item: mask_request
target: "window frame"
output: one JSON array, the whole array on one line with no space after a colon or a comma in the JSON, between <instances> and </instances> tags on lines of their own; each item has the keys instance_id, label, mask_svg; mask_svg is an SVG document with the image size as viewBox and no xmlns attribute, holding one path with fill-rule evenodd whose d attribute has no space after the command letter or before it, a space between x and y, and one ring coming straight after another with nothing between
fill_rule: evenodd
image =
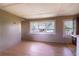
<instances>
[{"instance_id":1,"label":"window frame","mask_svg":"<svg viewBox=\"0 0 79 59\"><path fill-rule=\"evenodd\" d=\"M74 20L72 19L64 19L63 22L63 35L66 36L72 36L74 32ZM65 26L65 21L72 21L73 23L73 33L71 34L66 34L65 31L66 30L64 26Z\"/></svg>"},{"instance_id":2,"label":"window frame","mask_svg":"<svg viewBox=\"0 0 79 59\"><path fill-rule=\"evenodd\" d=\"M32 32L31 23L32 22L39 22L39 20L33 20L35 21L30 21L30 33L33 34L56 34L56 20L40 20L40 22L45 22L43 21L47 22L50 21L54 22L54 30L55 28L54 32Z\"/></svg>"}]
</instances>

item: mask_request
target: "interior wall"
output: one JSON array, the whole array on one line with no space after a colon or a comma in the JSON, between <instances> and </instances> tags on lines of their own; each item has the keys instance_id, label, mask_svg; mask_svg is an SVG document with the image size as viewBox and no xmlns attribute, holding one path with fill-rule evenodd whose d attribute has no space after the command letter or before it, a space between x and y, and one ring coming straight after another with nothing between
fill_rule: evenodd
<instances>
[{"instance_id":1,"label":"interior wall","mask_svg":"<svg viewBox=\"0 0 79 59\"><path fill-rule=\"evenodd\" d=\"M28 21L22 22L22 36L23 34L22 39L25 40L30 40L37 41L50 42L56 42L60 43L58 42L63 43L71 43L72 41L72 39L71 38L63 37L63 20L66 19L73 19L75 17L60 17L56 18L53 19L52 17L51 20L56 20L56 34L55 35L51 34L35 34L29 33L30 31L30 21L40 21L40 19L38 20L39 19L35 20L28 20L26 19ZM51 19L46 19L49 20ZM43 19L42 18L42 20L43 20Z\"/></svg>"},{"instance_id":2,"label":"interior wall","mask_svg":"<svg viewBox=\"0 0 79 59\"><path fill-rule=\"evenodd\" d=\"M33 39L31 39L37 41L50 42L54 42L58 43L56 42L61 43L62 42L63 44L62 35L62 21L61 20L51 19L47 19L50 20L55 20L55 23L56 27L55 25L56 29L55 27L56 31L54 31L58 34L30 34ZM39 21L40 21L40 20L39 19Z\"/></svg>"},{"instance_id":3,"label":"interior wall","mask_svg":"<svg viewBox=\"0 0 79 59\"><path fill-rule=\"evenodd\" d=\"M0 10L0 51L2 51L15 45L20 42L21 42L21 21L24 20L14 15L8 13L4 11Z\"/></svg>"},{"instance_id":4,"label":"interior wall","mask_svg":"<svg viewBox=\"0 0 79 59\"><path fill-rule=\"evenodd\" d=\"M2 28L1 25L1 19L0 21L0 33L1 33L2 32L1 29ZM0 41L2 38L1 34L0 35Z\"/></svg>"},{"instance_id":5,"label":"interior wall","mask_svg":"<svg viewBox=\"0 0 79 59\"><path fill-rule=\"evenodd\" d=\"M76 26L77 24L76 29L76 34L79 35L79 17L76 17Z\"/></svg>"},{"instance_id":6,"label":"interior wall","mask_svg":"<svg viewBox=\"0 0 79 59\"><path fill-rule=\"evenodd\" d=\"M21 28L22 33L21 31L22 35L22 40L26 40L24 41L28 40L32 40L32 38L29 32L30 30L30 23L27 19L26 21L22 21L21 24L21 26L22 30Z\"/></svg>"}]
</instances>

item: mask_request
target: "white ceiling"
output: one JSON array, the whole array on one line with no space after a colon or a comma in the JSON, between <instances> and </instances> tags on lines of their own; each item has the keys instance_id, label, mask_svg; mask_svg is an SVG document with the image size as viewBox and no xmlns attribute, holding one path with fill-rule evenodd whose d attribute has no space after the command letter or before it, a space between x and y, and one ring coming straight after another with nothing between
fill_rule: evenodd
<instances>
[{"instance_id":1,"label":"white ceiling","mask_svg":"<svg viewBox=\"0 0 79 59\"><path fill-rule=\"evenodd\" d=\"M4 10L11 13L21 17L31 19L38 18L51 17L58 16L67 15L71 15L78 14L79 12L79 4L77 3L0 3L0 9Z\"/></svg>"}]
</instances>

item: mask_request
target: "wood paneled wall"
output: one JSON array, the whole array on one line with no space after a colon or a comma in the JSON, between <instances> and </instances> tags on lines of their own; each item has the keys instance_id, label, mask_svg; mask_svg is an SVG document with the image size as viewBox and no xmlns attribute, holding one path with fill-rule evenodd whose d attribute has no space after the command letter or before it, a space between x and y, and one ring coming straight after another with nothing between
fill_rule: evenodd
<instances>
[{"instance_id":1,"label":"wood paneled wall","mask_svg":"<svg viewBox=\"0 0 79 59\"><path fill-rule=\"evenodd\" d=\"M76 20L76 34L79 35L79 17L77 15Z\"/></svg>"},{"instance_id":2,"label":"wood paneled wall","mask_svg":"<svg viewBox=\"0 0 79 59\"><path fill-rule=\"evenodd\" d=\"M67 38L63 38L63 25L62 20L67 19L72 19L76 16L62 16L58 17L51 18L43 19L34 19L36 20L32 19L34 20L28 19L30 20L26 19L24 19L26 20L21 23L22 27L22 40L26 40L24 41L31 40L39 41L48 42L57 42L68 43L72 41L72 40ZM50 19L52 20L56 20L56 28L57 26L56 31L57 34L56 35L48 34L33 34L29 33L30 31L30 21L34 21L47 20L51 20Z\"/></svg>"}]
</instances>

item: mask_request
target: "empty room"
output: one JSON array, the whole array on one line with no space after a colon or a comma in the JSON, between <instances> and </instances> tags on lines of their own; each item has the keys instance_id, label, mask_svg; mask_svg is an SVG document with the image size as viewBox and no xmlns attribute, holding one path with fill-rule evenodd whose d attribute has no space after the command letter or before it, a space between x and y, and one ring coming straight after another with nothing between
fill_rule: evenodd
<instances>
[{"instance_id":1,"label":"empty room","mask_svg":"<svg viewBox=\"0 0 79 59\"><path fill-rule=\"evenodd\" d=\"M79 48L79 42L78 44L79 40L79 4L77 3L0 3L0 56L75 56L79 55L78 46Z\"/></svg>"}]
</instances>

